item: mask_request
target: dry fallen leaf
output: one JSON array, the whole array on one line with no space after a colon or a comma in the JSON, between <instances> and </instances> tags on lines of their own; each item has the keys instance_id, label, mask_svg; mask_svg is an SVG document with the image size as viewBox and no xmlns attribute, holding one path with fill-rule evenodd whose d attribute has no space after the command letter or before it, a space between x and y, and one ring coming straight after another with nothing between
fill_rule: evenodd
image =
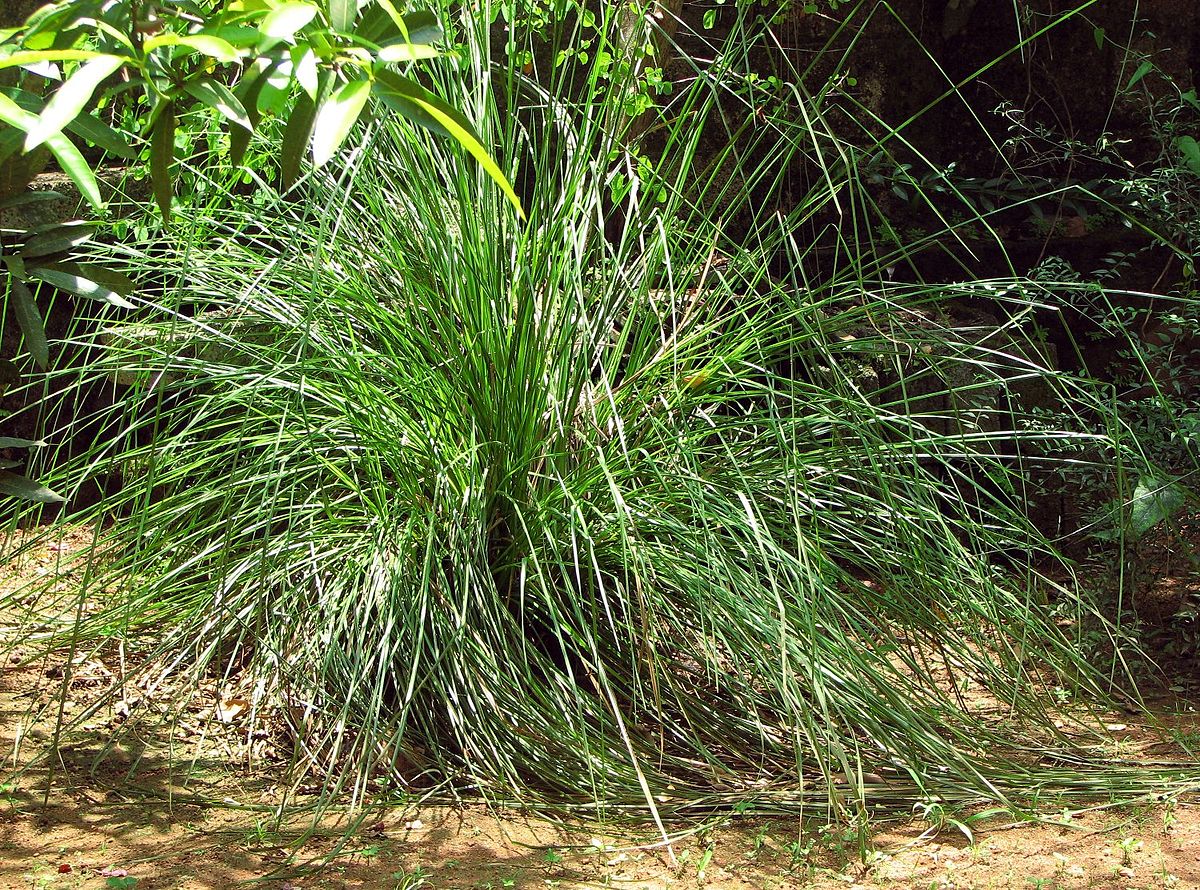
<instances>
[{"instance_id":1,"label":"dry fallen leaf","mask_svg":"<svg viewBox=\"0 0 1200 890\"><path fill-rule=\"evenodd\" d=\"M216 716L219 721L225 723L230 723L250 710L250 702L245 699L236 697L230 697L219 700L216 710Z\"/></svg>"}]
</instances>

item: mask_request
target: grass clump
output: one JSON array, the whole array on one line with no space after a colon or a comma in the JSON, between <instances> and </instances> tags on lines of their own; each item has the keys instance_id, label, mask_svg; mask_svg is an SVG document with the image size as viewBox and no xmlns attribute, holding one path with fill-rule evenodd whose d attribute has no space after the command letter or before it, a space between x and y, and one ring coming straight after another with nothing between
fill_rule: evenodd
<instances>
[{"instance_id":1,"label":"grass clump","mask_svg":"<svg viewBox=\"0 0 1200 890\"><path fill-rule=\"evenodd\" d=\"M147 666L191 683L213 676L250 691L256 714L292 721L299 764L323 778L325 795L367 796L381 779L410 790L444 785L501 800L664 812L750 802L767 810L820 804L845 817L874 804L1003 799L1039 783L1082 792L1108 786L1087 768L1089 743L1057 732L1045 710L1049 687L1103 697L1109 679L1077 638L1088 608L1078 597L1051 601L1034 566L1054 553L1022 515L1021 488L1044 440L1083 432L1022 425L1018 385L1033 379L1061 398L1087 399L1086 391L1046 369L1021 322L1038 305L1039 285L1018 279L955 286L895 283L885 271L898 257L867 252L874 205L816 96L711 143L742 99L709 69L698 69L651 132L665 160L648 166L594 109L619 98L621 86L592 76L577 97L490 60L488 34L466 30L464 62L436 69L444 94L462 97L501 158L522 166L528 223L448 144L390 123L373 123L341 166L310 174L291 195L207 201L172 233L112 248L106 260L158 287L132 319L103 319L76 340L88 361L65 372L69 394L122 381L113 405L92 416L65 415L52 440L94 423L95 445L44 476L59 491L78 492L100 473L123 473L122 485L82 517L105 521L81 595L101 600L61 630L80 646L136 639ZM1011 316L993 332L955 324L945 307L986 290ZM760 197L787 169L818 172L792 207L764 208ZM1047 749L1067 768L1037 766ZM746 222L735 240L721 221Z\"/></svg>"}]
</instances>

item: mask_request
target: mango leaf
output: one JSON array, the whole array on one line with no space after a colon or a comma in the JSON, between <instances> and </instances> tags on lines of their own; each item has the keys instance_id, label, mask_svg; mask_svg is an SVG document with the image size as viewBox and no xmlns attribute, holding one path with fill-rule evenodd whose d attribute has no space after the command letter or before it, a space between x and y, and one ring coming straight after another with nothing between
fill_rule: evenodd
<instances>
[{"instance_id":1,"label":"mango leaf","mask_svg":"<svg viewBox=\"0 0 1200 890\"><path fill-rule=\"evenodd\" d=\"M228 4L228 11L235 13L245 13L249 14L264 13L268 11L272 8L272 3L267 0L232 0Z\"/></svg>"},{"instance_id":2,"label":"mango leaf","mask_svg":"<svg viewBox=\"0 0 1200 890\"><path fill-rule=\"evenodd\" d=\"M1141 537L1161 522L1172 519L1179 515L1187 503L1187 495L1183 488L1173 481L1156 478L1152 476L1143 476L1138 481L1130 507L1130 529L1135 540Z\"/></svg>"},{"instance_id":3,"label":"mango leaf","mask_svg":"<svg viewBox=\"0 0 1200 890\"><path fill-rule=\"evenodd\" d=\"M93 227L79 223L70 223L51 228L29 239L18 253L24 259L47 256L63 252L82 245L91 239L95 231Z\"/></svg>"},{"instance_id":4,"label":"mango leaf","mask_svg":"<svg viewBox=\"0 0 1200 890\"><path fill-rule=\"evenodd\" d=\"M0 470L0 492L4 493L16 498L33 502L46 504L65 503L66 499L52 490L24 476L5 470Z\"/></svg>"},{"instance_id":5,"label":"mango leaf","mask_svg":"<svg viewBox=\"0 0 1200 890\"><path fill-rule=\"evenodd\" d=\"M264 65L253 67L247 76L239 83L235 93L245 110L251 126L247 128L233 124L229 127L230 153L230 162L235 167L241 164L253 133L262 118L257 106L258 100L271 75L270 62Z\"/></svg>"},{"instance_id":6,"label":"mango leaf","mask_svg":"<svg viewBox=\"0 0 1200 890\"><path fill-rule=\"evenodd\" d=\"M302 93L297 99L287 122L282 139L280 164L281 168L281 191L287 191L294 184L299 174L300 164L311 135L316 113L316 104L307 93Z\"/></svg>"},{"instance_id":7,"label":"mango leaf","mask_svg":"<svg viewBox=\"0 0 1200 890\"><path fill-rule=\"evenodd\" d=\"M0 201L0 209L5 209L39 203L44 203L61 200L65 197L62 193L53 191L37 192L26 191L18 193Z\"/></svg>"},{"instance_id":8,"label":"mango leaf","mask_svg":"<svg viewBox=\"0 0 1200 890\"><path fill-rule=\"evenodd\" d=\"M328 12L330 25L335 31L346 32L351 29L357 16L357 0L328 0Z\"/></svg>"},{"instance_id":9,"label":"mango leaf","mask_svg":"<svg viewBox=\"0 0 1200 890\"><path fill-rule=\"evenodd\" d=\"M435 58L440 54L437 49L427 44L413 43L401 39L382 46L377 55L379 60L387 63L406 62Z\"/></svg>"},{"instance_id":10,"label":"mango leaf","mask_svg":"<svg viewBox=\"0 0 1200 890\"><path fill-rule=\"evenodd\" d=\"M391 0L377 0L363 16L355 30L355 34L362 39L378 44L398 39L408 43L431 44L440 41L444 35L437 17L434 13L426 11L417 12L401 15Z\"/></svg>"},{"instance_id":11,"label":"mango leaf","mask_svg":"<svg viewBox=\"0 0 1200 890\"><path fill-rule=\"evenodd\" d=\"M480 164L488 175L498 184L521 218L526 218L518 198L504 174L474 133L470 124L462 114L435 95L407 78L386 69L376 70L376 78L373 92L390 108L418 125L449 136L459 142Z\"/></svg>"},{"instance_id":12,"label":"mango leaf","mask_svg":"<svg viewBox=\"0 0 1200 890\"><path fill-rule=\"evenodd\" d=\"M166 46L184 46L192 51L197 52L223 63L237 62L241 55L234 46L223 38L208 33L182 34L167 32L147 39L143 45L146 52Z\"/></svg>"},{"instance_id":13,"label":"mango leaf","mask_svg":"<svg viewBox=\"0 0 1200 890\"><path fill-rule=\"evenodd\" d=\"M58 133L46 140L45 145L51 151L63 172L67 174L83 196L97 213L102 213L104 204L92 166L65 135Z\"/></svg>"},{"instance_id":14,"label":"mango leaf","mask_svg":"<svg viewBox=\"0 0 1200 890\"><path fill-rule=\"evenodd\" d=\"M66 125L65 129L89 143L119 157L134 158L138 152L117 131L91 113L84 112Z\"/></svg>"},{"instance_id":15,"label":"mango leaf","mask_svg":"<svg viewBox=\"0 0 1200 890\"><path fill-rule=\"evenodd\" d=\"M0 130L0 164L2 164L20 151L23 140L23 133L11 127L2 127ZM10 184L6 189L12 187Z\"/></svg>"},{"instance_id":16,"label":"mango leaf","mask_svg":"<svg viewBox=\"0 0 1200 890\"><path fill-rule=\"evenodd\" d=\"M402 19L402 31L407 40L413 43L436 43L443 39L444 33L436 14L430 11L419 11L405 14Z\"/></svg>"},{"instance_id":17,"label":"mango leaf","mask_svg":"<svg viewBox=\"0 0 1200 890\"><path fill-rule=\"evenodd\" d=\"M232 46L239 49L248 49L257 45L262 37L261 33L257 27L252 27L244 23L235 22L219 25L211 25L205 28L204 34L220 38Z\"/></svg>"},{"instance_id":18,"label":"mango leaf","mask_svg":"<svg viewBox=\"0 0 1200 890\"><path fill-rule=\"evenodd\" d=\"M319 71L317 57L310 47L297 47L292 53L294 79L309 96L316 102L319 77Z\"/></svg>"},{"instance_id":19,"label":"mango leaf","mask_svg":"<svg viewBox=\"0 0 1200 890\"><path fill-rule=\"evenodd\" d=\"M90 112L84 112L68 123L64 129L113 154L128 158L136 155L136 151L114 130ZM4 91L18 106L27 111L38 114L45 108L45 99L24 90L9 88ZM17 148L21 146L21 140L17 141Z\"/></svg>"},{"instance_id":20,"label":"mango leaf","mask_svg":"<svg viewBox=\"0 0 1200 890\"><path fill-rule=\"evenodd\" d=\"M108 303L117 307L130 309L134 308L133 304L116 292L88 278L69 268L65 263L56 267L40 267L29 270L29 278L39 280L56 287L86 298Z\"/></svg>"},{"instance_id":21,"label":"mango leaf","mask_svg":"<svg viewBox=\"0 0 1200 890\"><path fill-rule=\"evenodd\" d=\"M45 265L50 268L58 269L87 278L122 296L131 296L137 289L137 284L127 276L101 263L73 262L59 262Z\"/></svg>"},{"instance_id":22,"label":"mango leaf","mask_svg":"<svg viewBox=\"0 0 1200 890\"><path fill-rule=\"evenodd\" d=\"M290 59L282 59L269 68L255 103L257 111L263 114L279 115L285 107L293 78L293 71L294 67Z\"/></svg>"},{"instance_id":23,"label":"mango leaf","mask_svg":"<svg viewBox=\"0 0 1200 890\"><path fill-rule=\"evenodd\" d=\"M313 131L312 146L314 167L319 168L330 160L347 137L363 109L371 91L370 80L363 79L348 82L335 91L322 105L316 117Z\"/></svg>"},{"instance_id":24,"label":"mango leaf","mask_svg":"<svg viewBox=\"0 0 1200 890\"><path fill-rule=\"evenodd\" d=\"M12 67L22 67L47 61L90 60L106 54L91 50L58 49L56 50L29 50L16 52L4 57L0 57L0 69Z\"/></svg>"},{"instance_id":25,"label":"mango leaf","mask_svg":"<svg viewBox=\"0 0 1200 890\"><path fill-rule=\"evenodd\" d=\"M152 186L156 201L165 223L169 223L173 189L170 176L170 169L174 159L174 138L176 123L173 103L168 101L156 120L151 135L151 155L150 162Z\"/></svg>"},{"instance_id":26,"label":"mango leaf","mask_svg":"<svg viewBox=\"0 0 1200 890\"><path fill-rule=\"evenodd\" d=\"M259 30L263 36L259 44L259 49L262 53L283 41L291 42L297 32L309 24L319 11L315 5L302 2L289 2L273 9L264 17L259 26Z\"/></svg>"},{"instance_id":27,"label":"mango leaf","mask_svg":"<svg viewBox=\"0 0 1200 890\"><path fill-rule=\"evenodd\" d=\"M66 136L61 133L56 133L45 140L45 144L57 160L62 170L70 177L82 194L97 212L102 211L103 205L97 181L90 165ZM39 121L37 116L21 108L6 94L0 92L0 120L27 133Z\"/></svg>"},{"instance_id":28,"label":"mango leaf","mask_svg":"<svg viewBox=\"0 0 1200 890\"><path fill-rule=\"evenodd\" d=\"M106 55L90 59L72 74L56 91L38 118L36 125L27 131L24 148L26 152L42 144L53 135L60 133L65 126L79 115L91 100L100 83L128 62L124 57Z\"/></svg>"},{"instance_id":29,"label":"mango leaf","mask_svg":"<svg viewBox=\"0 0 1200 890\"><path fill-rule=\"evenodd\" d=\"M356 36L365 41L378 44L387 39L402 36L398 26L381 4L377 1L365 10L356 27L354 32Z\"/></svg>"},{"instance_id":30,"label":"mango leaf","mask_svg":"<svg viewBox=\"0 0 1200 890\"><path fill-rule=\"evenodd\" d=\"M10 298L15 316L31 355L37 365L44 370L49 366L49 348L43 320L32 294L25 283L13 277L10 281Z\"/></svg>"},{"instance_id":31,"label":"mango leaf","mask_svg":"<svg viewBox=\"0 0 1200 890\"><path fill-rule=\"evenodd\" d=\"M243 105L228 87L216 80L203 79L186 83L183 89L191 96L219 113L230 121L246 129L253 129L252 124Z\"/></svg>"},{"instance_id":32,"label":"mango leaf","mask_svg":"<svg viewBox=\"0 0 1200 890\"><path fill-rule=\"evenodd\" d=\"M89 19L89 23L100 33L108 36L123 46L128 52L130 56L138 56L138 50L133 43L128 35L121 30L110 24L102 18Z\"/></svg>"}]
</instances>

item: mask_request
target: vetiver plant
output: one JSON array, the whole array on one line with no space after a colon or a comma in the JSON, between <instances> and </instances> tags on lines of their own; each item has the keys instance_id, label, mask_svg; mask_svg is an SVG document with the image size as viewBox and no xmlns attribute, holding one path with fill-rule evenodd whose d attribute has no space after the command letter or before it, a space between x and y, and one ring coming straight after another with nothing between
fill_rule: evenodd
<instances>
[{"instance_id":1,"label":"vetiver plant","mask_svg":"<svg viewBox=\"0 0 1200 890\"><path fill-rule=\"evenodd\" d=\"M153 282L127 317L101 308L95 332L76 335L90 357L74 386L120 379L125 395L93 421L104 433L86 454L50 471L47 480L69 495L100 472L124 475L119 491L77 517L104 523L80 593L48 588L27 610L45 644L104 648L119 639L183 697L205 676L245 689L259 718L292 723L299 767L322 778L326 799L348 789L361 801L381 777L406 790L446 783L500 800L677 812L739 802L744 809L822 806L847 819L876 804L1001 799L1050 784L1067 793L1136 785L1140 772L1091 772L1084 742L1061 736L1046 715L1046 683L1104 697L1111 675L1083 656L1032 566L1053 553L1019 512L1024 453L1031 441L1077 431L1022 428L1019 383L1034 379L1098 410L1086 391L1046 369L1019 322L1038 301L1038 285L1017 279L953 286L894 283L887 272L904 254L867 251L875 210L851 155L823 117L831 94L790 86L792 103L756 110L734 86L756 34L740 29L676 92L649 129L662 161L635 152L604 109L627 88L583 61L534 75L492 50L486 23L462 16L459 63L429 66L445 94L457 94L525 195L526 222L488 177L445 143L384 120L367 124L338 164L305 173L302 201L210 202L153 243L117 245L103 255L131 278ZM957 328L940 309L955 296L984 294L1012 312L1001 332ZM813 170L812 187L794 205L763 209L760 193L791 168ZM45 438L58 442L81 422L69 410ZM722 222L747 220L735 239ZM606 226L620 201L622 226Z\"/></svg>"}]
</instances>

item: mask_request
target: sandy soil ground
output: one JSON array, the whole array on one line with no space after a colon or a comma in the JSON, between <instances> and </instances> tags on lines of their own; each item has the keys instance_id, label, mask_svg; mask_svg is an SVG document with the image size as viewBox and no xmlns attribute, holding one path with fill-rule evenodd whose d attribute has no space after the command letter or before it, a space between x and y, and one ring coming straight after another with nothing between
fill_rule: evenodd
<instances>
[{"instance_id":1,"label":"sandy soil ground","mask_svg":"<svg viewBox=\"0 0 1200 890\"><path fill-rule=\"evenodd\" d=\"M480 890L605 887L653 890L672 886L737 890L795 887L912 890L1019 888L1030 890L1200 888L1200 793L1174 794L1133 806L1074 811L1048 800L1036 821L999 814L964 829L952 820L924 818L874 825L868 834L825 825L822 819L717 817L701 825L671 826L680 832L668 850L650 829L555 822L516 812L493 812L482 806L403 808L378 811L354 821L333 817L276 825L269 814L281 795L277 776L262 758L246 762L254 743L239 734L236 717L211 730L184 718L169 737L126 733L113 742L114 721L122 720L119 704L82 719L80 728L58 738L58 756L24 768L54 741L57 713L77 718L112 680L113 666L91 661L76 669L66 695L60 694L62 668L50 662L26 663L14 652L0 680L0 888L198 889L235 887L246 882L276 890L307 888L476 888ZM1200 741L1200 720L1186 684L1176 687L1170 728L1125 716L1129 749L1150 758L1177 746L1182 733ZM0 584L14 584L31 574L54 571L64 552L87 542L85 529L7 569Z\"/></svg>"}]
</instances>

